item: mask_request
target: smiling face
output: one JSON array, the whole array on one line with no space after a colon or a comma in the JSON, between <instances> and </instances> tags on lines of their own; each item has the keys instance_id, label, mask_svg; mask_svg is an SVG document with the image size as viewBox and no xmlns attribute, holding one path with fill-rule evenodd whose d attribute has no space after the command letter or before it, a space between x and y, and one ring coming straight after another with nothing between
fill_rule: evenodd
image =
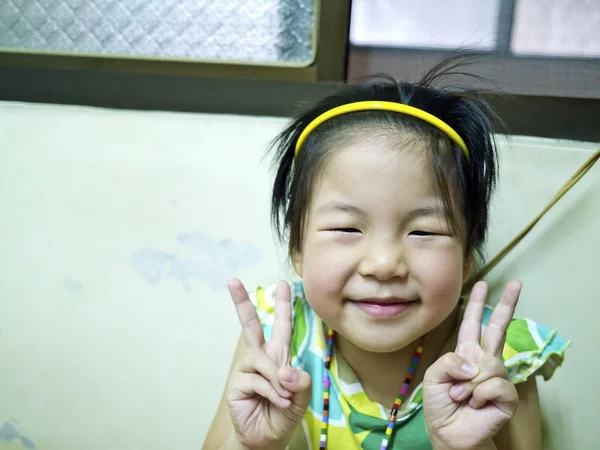
<instances>
[{"instance_id":1,"label":"smiling face","mask_svg":"<svg viewBox=\"0 0 600 450\"><path fill-rule=\"evenodd\" d=\"M452 231L447 221L442 200L436 189L433 174L427 163L428 153L417 144L385 147L362 140L338 150L330 156L315 184L302 239L302 251L293 256L295 269L303 279L306 296L313 309L326 324L359 348L373 352L392 352L405 347L443 322L456 306L469 265L465 259L464 239Z\"/></svg>"}]
</instances>

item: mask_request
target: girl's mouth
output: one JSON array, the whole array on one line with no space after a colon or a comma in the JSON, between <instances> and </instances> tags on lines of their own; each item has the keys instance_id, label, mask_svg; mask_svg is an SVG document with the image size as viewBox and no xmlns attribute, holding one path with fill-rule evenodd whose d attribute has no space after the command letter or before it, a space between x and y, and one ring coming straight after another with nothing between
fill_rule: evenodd
<instances>
[{"instance_id":1,"label":"girl's mouth","mask_svg":"<svg viewBox=\"0 0 600 450\"><path fill-rule=\"evenodd\" d=\"M364 312L369 315L376 318L392 318L406 311L415 302L406 300L394 299L365 299L356 301L351 300L350 302L359 308Z\"/></svg>"}]
</instances>

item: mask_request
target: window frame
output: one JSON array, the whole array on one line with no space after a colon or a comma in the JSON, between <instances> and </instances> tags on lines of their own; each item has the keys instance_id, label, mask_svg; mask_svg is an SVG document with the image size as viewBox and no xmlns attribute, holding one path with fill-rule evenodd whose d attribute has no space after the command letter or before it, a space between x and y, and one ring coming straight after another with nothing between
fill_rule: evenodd
<instances>
[{"instance_id":1,"label":"window frame","mask_svg":"<svg viewBox=\"0 0 600 450\"><path fill-rule=\"evenodd\" d=\"M349 68L357 62L355 48L348 50L350 14L350 0L334 0L327 2L323 1L318 27L316 59L310 68L261 67L237 65L199 67L158 65L143 67L115 65L115 61L89 60L82 65L68 59L63 61L41 56L0 54L0 100L89 106L109 108L288 117L295 115L308 104L315 102L341 88L346 80L347 60ZM600 99L555 92L538 95L516 92L508 102L492 97L488 99L512 134L585 141L600 141L600 130L597 119L600 115ZM394 49L379 49L380 55L391 61L402 60L402 53L420 64L417 71L410 74L409 81L422 73L423 66L428 67L439 59L443 52L417 50L398 52ZM576 60L572 70L592 70L591 77L600 74L600 66Z\"/></svg>"},{"instance_id":2,"label":"window frame","mask_svg":"<svg viewBox=\"0 0 600 450\"><path fill-rule=\"evenodd\" d=\"M477 53L480 57L479 62L468 68L470 72L494 83L494 87L508 94L559 97L593 98L600 99L600 59L584 58L527 57L496 54L482 51ZM350 46L348 53L348 80L353 81L377 73L385 73L402 80L416 81L423 72L423 68L431 67L452 51L382 47ZM481 84L474 81L474 86L491 88L491 84ZM535 77L536 74L544 74L544 83ZM495 80L500 72L503 76L502 81Z\"/></svg>"},{"instance_id":3,"label":"window frame","mask_svg":"<svg viewBox=\"0 0 600 450\"><path fill-rule=\"evenodd\" d=\"M344 81L346 77L346 51L340 52L340 47L345 49L348 35L350 11L350 0L315 0L315 57L313 63L305 67L273 64L220 62L162 60L154 58L81 55L77 54L71 55L29 51L18 51L0 48L0 70L27 68L51 70L72 71L81 73L90 72L99 72L107 74L128 74L231 79L247 79L297 82ZM347 16L347 20L339 19Z\"/></svg>"},{"instance_id":4,"label":"window frame","mask_svg":"<svg viewBox=\"0 0 600 450\"><path fill-rule=\"evenodd\" d=\"M567 57L544 55L520 55L511 52L511 45L517 0L503 0L497 20L497 41L495 49L473 49L482 56L481 63L469 69L475 74L492 81L498 73L503 73L503 79L496 87L506 93L520 95L600 98L600 58ZM423 67L430 67L445 56L450 54L452 50L435 48L369 46L355 45L349 42L348 59L348 80L358 79L376 73L386 73L403 80L415 80L415 74L420 75ZM527 82L528 77L539 73L544 73L544 82L540 83L538 79Z\"/></svg>"}]
</instances>

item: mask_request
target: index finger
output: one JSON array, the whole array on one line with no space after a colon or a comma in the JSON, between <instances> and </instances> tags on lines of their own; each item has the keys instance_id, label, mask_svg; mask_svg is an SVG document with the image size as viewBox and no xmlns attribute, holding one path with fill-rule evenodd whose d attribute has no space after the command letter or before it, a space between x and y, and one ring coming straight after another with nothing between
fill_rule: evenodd
<instances>
[{"instance_id":1,"label":"index finger","mask_svg":"<svg viewBox=\"0 0 600 450\"><path fill-rule=\"evenodd\" d=\"M522 285L519 281L512 281L507 284L504 290L500 301L496 307L484 332L482 347L485 352L495 356L500 357L503 349L506 335L506 331L513 317L519 297Z\"/></svg>"},{"instance_id":2,"label":"index finger","mask_svg":"<svg viewBox=\"0 0 600 450\"><path fill-rule=\"evenodd\" d=\"M249 299L247 292L241 281L232 278L227 284L230 294L235 306L239 321L241 325L245 343L248 348L261 348L264 343L264 338L263 329L254 306Z\"/></svg>"},{"instance_id":3,"label":"index finger","mask_svg":"<svg viewBox=\"0 0 600 450\"><path fill-rule=\"evenodd\" d=\"M478 345L480 344L481 331L481 326L484 308L488 290L487 283L479 281L474 285L466 307L459 331L457 344L457 348L462 344L470 343Z\"/></svg>"}]
</instances>

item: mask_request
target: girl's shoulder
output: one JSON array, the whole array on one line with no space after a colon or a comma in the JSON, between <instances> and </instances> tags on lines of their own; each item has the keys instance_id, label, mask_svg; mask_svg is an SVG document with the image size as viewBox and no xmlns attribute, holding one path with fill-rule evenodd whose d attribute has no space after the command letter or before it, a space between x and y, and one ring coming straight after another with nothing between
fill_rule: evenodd
<instances>
[{"instance_id":1,"label":"girl's shoulder","mask_svg":"<svg viewBox=\"0 0 600 450\"><path fill-rule=\"evenodd\" d=\"M502 359L514 384L526 381L528 377L534 374L543 376L545 380L550 379L554 372L563 362L566 349L571 345L571 341L560 336L556 330L527 318L515 316L512 320L506 332L506 340L502 354ZM489 322L494 309L492 306L486 305L482 321L482 334Z\"/></svg>"}]
</instances>

